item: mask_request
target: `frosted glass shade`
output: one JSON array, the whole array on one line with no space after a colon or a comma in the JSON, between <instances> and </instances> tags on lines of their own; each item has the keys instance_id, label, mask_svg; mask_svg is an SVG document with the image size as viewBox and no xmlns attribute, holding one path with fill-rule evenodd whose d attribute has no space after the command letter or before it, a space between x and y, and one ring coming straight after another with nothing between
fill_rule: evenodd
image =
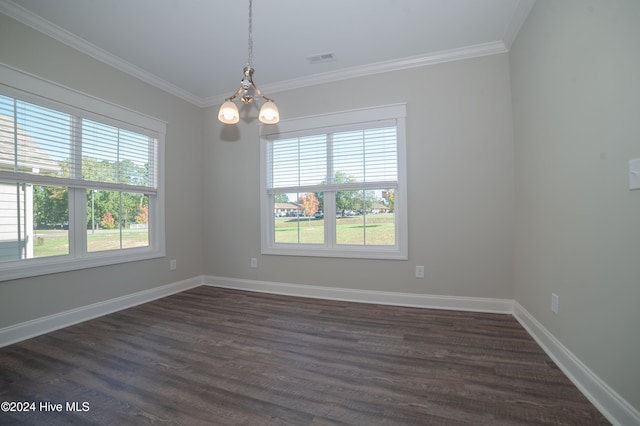
<instances>
[{"instance_id":1,"label":"frosted glass shade","mask_svg":"<svg viewBox=\"0 0 640 426\"><path fill-rule=\"evenodd\" d=\"M259 121L266 124L275 124L279 122L279 112L277 107L273 101L269 100L263 104L260 110L259 117Z\"/></svg>"},{"instance_id":2,"label":"frosted glass shade","mask_svg":"<svg viewBox=\"0 0 640 426\"><path fill-rule=\"evenodd\" d=\"M228 100L224 102L221 106L219 111L218 118L222 123L229 124L234 124L239 122L239 112L237 106L233 102Z\"/></svg>"}]
</instances>

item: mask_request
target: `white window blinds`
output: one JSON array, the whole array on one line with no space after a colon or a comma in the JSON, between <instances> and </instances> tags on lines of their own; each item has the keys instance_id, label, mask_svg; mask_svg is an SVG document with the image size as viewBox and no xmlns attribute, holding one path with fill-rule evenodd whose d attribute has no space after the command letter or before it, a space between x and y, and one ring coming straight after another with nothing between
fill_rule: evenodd
<instances>
[{"instance_id":1,"label":"white window blinds","mask_svg":"<svg viewBox=\"0 0 640 426\"><path fill-rule=\"evenodd\" d=\"M60 105L44 105L13 97L0 92L0 179L9 181L59 185L68 187L139 192L154 195L157 189L158 134L146 129L104 118Z\"/></svg>"},{"instance_id":2,"label":"white window blinds","mask_svg":"<svg viewBox=\"0 0 640 426\"><path fill-rule=\"evenodd\" d=\"M335 128L315 129L311 135L279 134L267 138L267 189L270 194L288 192L340 190L376 188L396 188L398 181L397 127L394 120L354 124L346 128L342 126Z\"/></svg>"}]
</instances>

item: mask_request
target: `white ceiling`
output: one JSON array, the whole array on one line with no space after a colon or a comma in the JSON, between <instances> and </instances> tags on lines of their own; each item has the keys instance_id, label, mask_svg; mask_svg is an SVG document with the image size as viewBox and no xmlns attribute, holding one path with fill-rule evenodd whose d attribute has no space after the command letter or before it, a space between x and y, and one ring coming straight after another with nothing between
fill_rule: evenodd
<instances>
[{"instance_id":1,"label":"white ceiling","mask_svg":"<svg viewBox=\"0 0 640 426\"><path fill-rule=\"evenodd\" d=\"M535 0L253 0L254 82L266 93L361 75L507 51ZM237 89L247 60L248 18L248 0L0 0L0 11L73 47L197 105L206 106L219 103ZM335 61L310 64L307 57L333 52Z\"/></svg>"}]
</instances>

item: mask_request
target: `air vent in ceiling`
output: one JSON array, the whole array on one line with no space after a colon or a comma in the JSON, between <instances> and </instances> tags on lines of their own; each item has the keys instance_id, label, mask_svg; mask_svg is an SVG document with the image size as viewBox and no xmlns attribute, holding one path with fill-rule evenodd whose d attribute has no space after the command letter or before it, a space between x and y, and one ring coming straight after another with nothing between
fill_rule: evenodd
<instances>
[{"instance_id":1,"label":"air vent in ceiling","mask_svg":"<svg viewBox=\"0 0 640 426\"><path fill-rule=\"evenodd\" d=\"M307 59L310 64L316 64L320 63L333 61L335 60L334 53L323 53L325 54L320 54L308 57Z\"/></svg>"}]
</instances>

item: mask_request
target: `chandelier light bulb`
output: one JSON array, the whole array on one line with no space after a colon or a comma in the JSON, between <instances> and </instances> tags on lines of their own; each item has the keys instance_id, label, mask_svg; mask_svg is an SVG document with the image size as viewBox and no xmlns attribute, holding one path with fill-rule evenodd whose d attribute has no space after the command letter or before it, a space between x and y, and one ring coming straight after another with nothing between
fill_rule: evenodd
<instances>
[{"instance_id":1,"label":"chandelier light bulb","mask_svg":"<svg viewBox=\"0 0 640 426\"><path fill-rule=\"evenodd\" d=\"M260 122L267 124L274 124L278 123L280 118L278 109L274 102L268 99L263 105L261 109L259 114L259 118Z\"/></svg>"},{"instance_id":2,"label":"chandelier light bulb","mask_svg":"<svg viewBox=\"0 0 640 426\"><path fill-rule=\"evenodd\" d=\"M234 124L239 122L239 112L237 107L232 101L228 100L222 104L219 111L218 118L222 123L229 124Z\"/></svg>"}]
</instances>

